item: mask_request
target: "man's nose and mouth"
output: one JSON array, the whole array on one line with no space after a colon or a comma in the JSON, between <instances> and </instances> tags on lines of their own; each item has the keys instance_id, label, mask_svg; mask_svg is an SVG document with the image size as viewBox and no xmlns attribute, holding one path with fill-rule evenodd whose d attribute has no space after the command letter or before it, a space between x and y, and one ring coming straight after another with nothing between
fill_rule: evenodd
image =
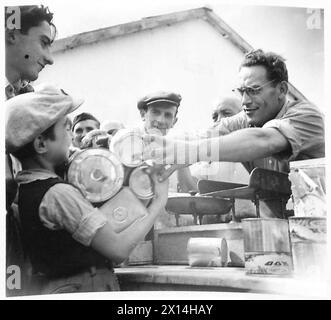
<instances>
[{"instance_id":1,"label":"man's nose and mouth","mask_svg":"<svg viewBox=\"0 0 331 320\"><path fill-rule=\"evenodd\" d=\"M259 108L259 107L253 104L252 101L243 101L242 105L243 107L244 112L248 115L253 115Z\"/></svg>"},{"instance_id":2,"label":"man's nose and mouth","mask_svg":"<svg viewBox=\"0 0 331 320\"><path fill-rule=\"evenodd\" d=\"M243 109L247 115L251 115L250 116L254 114L259 108L255 106L249 105L244 105L244 108Z\"/></svg>"},{"instance_id":3,"label":"man's nose and mouth","mask_svg":"<svg viewBox=\"0 0 331 320\"><path fill-rule=\"evenodd\" d=\"M152 124L152 128L160 130L162 132L164 132L168 130L168 125L164 123L160 122L153 122Z\"/></svg>"},{"instance_id":4,"label":"man's nose and mouth","mask_svg":"<svg viewBox=\"0 0 331 320\"><path fill-rule=\"evenodd\" d=\"M39 66L41 67L40 72L45 66L46 65L40 62L38 62Z\"/></svg>"},{"instance_id":5,"label":"man's nose and mouth","mask_svg":"<svg viewBox=\"0 0 331 320\"><path fill-rule=\"evenodd\" d=\"M46 65L49 65L47 64L52 65L53 63L53 59L51 58L47 58L43 59L40 59L43 61L39 61L37 62L40 67L41 67L40 71L44 69Z\"/></svg>"}]
</instances>

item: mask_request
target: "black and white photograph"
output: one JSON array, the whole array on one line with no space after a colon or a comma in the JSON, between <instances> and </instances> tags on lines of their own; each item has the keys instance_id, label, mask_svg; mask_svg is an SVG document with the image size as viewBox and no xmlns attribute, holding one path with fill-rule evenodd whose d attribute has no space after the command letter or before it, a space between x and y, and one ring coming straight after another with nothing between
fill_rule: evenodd
<instances>
[{"instance_id":1,"label":"black and white photograph","mask_svg":"<svg viewBox=\"0 0 331 320\"><path fill-rule=\"evenodd\" d=\"M118 299L126 302L115 311L116 315L143 315L147 318L163 314L215 316L215 305L202 299L220 300L265 299L330 299L331 279L328 249L327 188L327 88L326 1L276 2L201 0L173 1L61 1L22 1L4 1L3 63L5 76L5 91L2 116L5 135L3 142L3 173L5 180L2 204L4 240L1 249L6 271L2 290L6 299ZM141 300L198 300L198 304L135 309L126 298Z\"/></svg>"}]
</instances>

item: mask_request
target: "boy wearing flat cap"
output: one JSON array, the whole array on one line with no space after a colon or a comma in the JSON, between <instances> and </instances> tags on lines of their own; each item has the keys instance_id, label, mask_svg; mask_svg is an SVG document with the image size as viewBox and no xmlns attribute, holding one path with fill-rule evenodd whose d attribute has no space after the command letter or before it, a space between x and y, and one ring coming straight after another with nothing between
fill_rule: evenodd
<instances>
[{"instance_id":1,"label":"boy wearing flat cap","mask_svg":"<svg viewBox=\"0 0 331 320\"><path fill-rule=\"evenodd\" d=\"M18 202L23 238L27 253L31 261L32 269L29 285L24 289L26 294L42 294L72 292L107 291L120 290L110 262L118 263L126 259L131 251L150 229L167 200L167 182L159 184L154 176L154 180L156 196L148 209L148 214L137 220L120 233L116 233L103 212L88 202L76 187L66 182L56 175L56 167L67 159L68 151L72 138L70 123L67 115L79 107L82 101L73 98L62 90L49 86L45 86L37 91L18 96L7 101L6 130L6 149L13 154L21 161L23 170L19 172L16 179L19 185Z\"/></svg>"}]
</instances>

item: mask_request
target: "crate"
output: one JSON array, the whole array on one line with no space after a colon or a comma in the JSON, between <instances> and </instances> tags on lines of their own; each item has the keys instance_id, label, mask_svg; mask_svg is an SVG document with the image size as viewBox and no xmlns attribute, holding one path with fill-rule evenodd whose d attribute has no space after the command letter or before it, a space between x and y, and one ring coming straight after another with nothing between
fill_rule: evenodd
<instances>
[{"instance_id":1,"label":"crate","mask_svg":"<svg viewBox=\"0 0 331 320\"><path fill-rule=\"evenodd\" d=\"M229 257L227 261L233 261L235 256L237 262L235 266L244 267L244 249L242 228L240 223L225 223L223 224L195 225L191 226L177 227L155 230L154 233L154 263L161 265L188 265L187 245L188 241L191 237L210 237L225 238L228 244ZM231 254L232 259L229 258Z\"/></svg>"},{"instance_id":2,"label":"crate","mask_svg":"<svg viewBox=\"0 0 331 320\"><path fill-rule=\"evenodd\" d=\"M135 248L131 253L128 258L127 265L140 265L153 264L153 245L151 240L147 240L149 241L143 241L139 242Z\"/></svg>"}]
</instances>

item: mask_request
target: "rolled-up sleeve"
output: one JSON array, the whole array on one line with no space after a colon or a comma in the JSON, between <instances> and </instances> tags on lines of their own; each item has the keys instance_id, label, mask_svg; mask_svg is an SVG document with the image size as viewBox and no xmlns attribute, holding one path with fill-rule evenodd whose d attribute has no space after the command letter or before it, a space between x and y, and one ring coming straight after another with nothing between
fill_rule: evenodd
<instances>
[{"instance_id":1,"label":"rolled-up sleeve","mask_svg":"<svg viewBox=\"0 0 331 320\"><path fill-rule=\"evenodd\" d=\"M217 124L210 129L216 134L221 135L226 135L234 131L239 130L245 128L249 127L248 126L247 118L244 111L242 111L237 114L230 117L226 117L221 119L218 124Z\"/></svg>"},{"instance_id":2,"label":"rolled-up sleeve","mask_svg":"<svg viewBox=\"0 0 331 320\"><path fill-rule=\"evenodd\" d=\"M287 139L291 147L291 154L289 160L293 160L303 158L311 158L324 157L324 121L323 116L315 106L307 103L298 103L295 107L291 108L281 119L274 119L266 123L262 128L275 128Z\"/></svg>"},{"instance_id":3,"label":"rolled-up sleeve","mask_svg":"<svg viewBox=\"0 0 331 320\"><path fill-rule=\"evenodd\" d=\"M63 229L69 232L75 240L86 246L89 246L97 231L107 223L107 219L99 209L93 207L82 195L78 189L68 184L62 183L58 183L49 189L44 196L39 208L39 217L44 226L52 230L59 230Z\"/></svg>"}]
</instances>

